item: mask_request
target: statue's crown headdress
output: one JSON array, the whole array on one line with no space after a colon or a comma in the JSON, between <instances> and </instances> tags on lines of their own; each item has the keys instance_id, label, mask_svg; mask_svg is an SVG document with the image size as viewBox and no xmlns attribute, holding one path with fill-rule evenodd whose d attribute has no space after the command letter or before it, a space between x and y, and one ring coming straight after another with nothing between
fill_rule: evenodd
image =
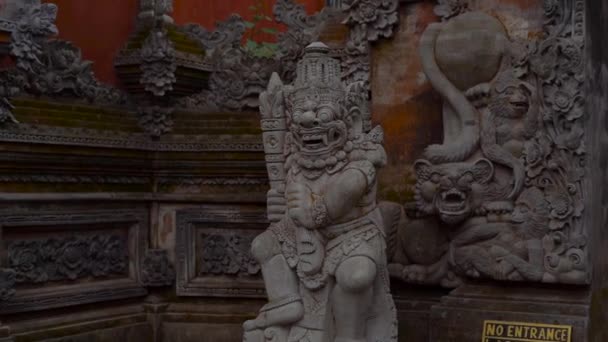
<instances>
[{"instance_id":1,"label":"statue's crown headdress","mask_svg":"<svg viewBox=\"0 0 608 342\"><path fill-rule=\"evenodd\" d=\"M292 100L293 104L297 106L305 102L312 100L318 103L327 102L339 102L344 96L345 90L341 80L341 73L340 62L329 55L330 48L320 42L314 42L306 47L303 58L297 63L296 78L293 87Z\"/></svg>"}]
</instances>

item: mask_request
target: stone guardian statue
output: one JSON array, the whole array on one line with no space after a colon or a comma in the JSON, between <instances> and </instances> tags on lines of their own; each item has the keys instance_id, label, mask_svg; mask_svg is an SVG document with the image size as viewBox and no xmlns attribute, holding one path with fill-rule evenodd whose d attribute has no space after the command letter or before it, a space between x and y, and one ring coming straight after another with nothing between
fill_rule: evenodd
<instances>
[{"instance_id":1,"label":"stone guardian statue","mask_svg":"<svg viewBox=\"0 0 608 342\"><path fill-rule=\"evenodd\" d=\"M386 262L386 247L382 216L376 202L376 171L386 163L386 154L382 146L383 134L380 127L371 130L367 91L360 83L343 86L339 61L330 57L328 47L321 43L313 43L306 48L304 58L298 63L296 80L293 85L283 85L277 74L272 75L268 88L260 97L265 150L271 186L268 197L269 228L255 239L252 245L252 254L261 265L269 303L262 308L258 317L244 323L244 342L394 342L398 339L395 307L389 291L389 279Z\"/></svg>"}]
</instances>

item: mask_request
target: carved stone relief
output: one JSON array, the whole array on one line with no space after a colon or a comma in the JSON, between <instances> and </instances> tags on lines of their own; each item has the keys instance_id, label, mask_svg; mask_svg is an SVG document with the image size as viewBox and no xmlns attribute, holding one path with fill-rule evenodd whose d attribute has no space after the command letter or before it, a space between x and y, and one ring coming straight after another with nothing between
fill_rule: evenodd
<instances>
[{"instance_id":1,"label":"carved stone relief","mask_svg":"<svg viewBox=\"0 0 608 342\"><path fill-rule=\"evenodd\" d=\"M254 276L259 274L260 270L260 266L253 258L250 253L251 243L256 234L247 234L245 235L234 232L213 233L206 231L201 231L199 237L200 260L197 265L199 275L203 276L209 274L217 275L246 276Z\"/></svg>"},{"instance_id":2,"label":"carved stone relief","mask_svg":"<svg viewBox=\"0 0 608 342\"><path fill-rule=\"evenodd\" d=\"M115 276L126 276L128 269L128 257L127 243L124 236L108 234L99 234L91 236L73 235L68 237L20 240L10 242L7 247L8 253L8 264L16 273L16 284L27 283L44 283L53 281L72 280L87 277L101 278Z\"/></svg>"},{"instance_id":3,"label":"carved stone relief","mask_svg":"<svg viewBox=\"0 0 608 342\"><path fill-rule=\"evenodd\" d=\"M142 282L145 286L152 287L169 286L173 284L175 280L175 271L174 267L169 259L167 251L160 249L151 249L147 251L142 264Z\"/></svg>"},{"instance_id":4,"label":"carved stone relief","mask_svg":"<svg viewBox=\"0 0 608 342\"><path fill-rule=\"evenodd\" d=\"M142 71L140 82L145 86L145 90L151 93L155 96L163 96L169 91L173 90L173 85L176 81L175 72L177 68L175 61L175 49L167 34L167 31L163 29L153 29L144 41L140 53L143 62L140 67Z\"/></svg>"},{"instance_id":5,"label":"carved stone relief","mask_svg":"<svg viewBox=\"0 0 608 342\"><path fill-rule=\"evenodd\" d=\"M40 3L40 1L25 1L18 4L14 10L11 18L5 19L4 23L11 23L2 28L10 32L11 36L8 49L10 56L15 60L15 67L0 71L0 125L10 122L17 123L11 112L13 108L9 101L11 97L26 94L37 96L43 95L52 96L68 96L85 99L90 102L118 104L123 104L127 102L126 96L118 90L102 84L96 79L91 68L91 62L82 60L80 50L68 42L59 40L48 40L50 36L57 34L57 28L54 23L57 13L57 5L50 3Z\"/></svg>"},{"instance_id":6,"label":"carved stone relief","mask_svg":"<svg viewBox=\"0 0 608 342\"><path fill-rule=\"evenodd\" d=\"M251 241L264 226L267 222L263 208L259 207L215 206L204 206L200 208L178 211L176 215L177 226L176 237L176 243L177 295L185 296L260 297L264 295L263 285L260 278L260 267L250 254Z\"/></svg>"},{"instance_id":7,"label":"carved stone relief","mask_svg":"<svg viewBox=\"0 0 608 342\"><path fill-rule=\"evenodd\" d=\"M581 219L583 211L583 184L585 176L583 65L584 31L584 2L579 0L545 1L545 34L541 39L525 41L512 38L498 19L468 7L465 1L440 1L435 11L445 22L430 25L423 35L420 48L425 74L443 98L444 144L428 146L423 159L416 162L416 211L397 235L399 247L390 267L392 275L410 282L456 287L466 278L584 284L588 281L587 242ZM422 249L443 251L433 256L416 253ZM475 42L465 37L476 36Z\"/></svg>"},{"instance_id":8,"label":"carved stone relief","mask_svg":"<svg viewBox=\"0 0 608 342\"><path fill-rule=\"evenodd\" d=\"M16 272L11 269L0 268L0 302L5 301L9 299L14 296L16 291L14 289L16 281Z\"/></svg>"},{"instance_id":9,"label":"carved stone relief","mask_svg":"<svg viewBox=\"0 0 608 342\"><path fill-rule=\"evenodd\" d=\"M51 207L39 207L35 210L16 207L0 211L3 258L10 269L3 269L0 273L0 291L4 297L0 310L1 314L32 311L117 299L143 296L147 291L140 285L138 273L140 268L139 260L143 260L143 251L147 242L147 229L145 211L137 210L78 210L70 211L63 208ZM90 227L94 225L98 227L89 232L82 227ZM46 291L34 291L43 286Z\"/></svg>"},{"instance_id":10,"label":"carved stone relief","mask_svg":"<svg viewBox=\"0 0 608 342\"><path fill-rule=\"evenodd\" d=\"M328 16L326 11L311 16L307 15L303 5L297 3L292 0L278 0L275 4L273 9L276 21L284 24L289 28L278 35L278 50L276 56L269 58L256 57L247 53L241 45L242 38L246 28L243 20L237 15L233 15L224 22L218 22L216 30L211 32L195 24L186 25L179 29L198 41L208 54L208 63L213 66L213 71L210 77L208 90L182 100L179 104L188 107L202 107L235 111L257 109L259 94L264 90L272 72L276 71L289 80L293 79L295 71L295 63L302 54L303 48L318 37L321 22Z\"/></svg>"}]
</instances>

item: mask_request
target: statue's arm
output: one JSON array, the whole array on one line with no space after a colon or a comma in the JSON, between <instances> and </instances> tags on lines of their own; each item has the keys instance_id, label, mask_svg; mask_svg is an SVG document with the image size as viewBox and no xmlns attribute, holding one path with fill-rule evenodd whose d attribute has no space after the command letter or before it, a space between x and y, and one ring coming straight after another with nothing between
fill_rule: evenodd
<instances>
[{"instance_id":1,"label":"statue's arm","mask_svg":"<svg viewBox=\"0 0 608 342\"><path fill-rule=\"evenodd\" d=\"M329 184L328 188L323 199L325 205L327 209L327 214L331 220L337 220L352 210L358 203L367 191L369 185L368 180L362 169L347 169L344 173L333 182Z\"/></svg>"}]
</instances>

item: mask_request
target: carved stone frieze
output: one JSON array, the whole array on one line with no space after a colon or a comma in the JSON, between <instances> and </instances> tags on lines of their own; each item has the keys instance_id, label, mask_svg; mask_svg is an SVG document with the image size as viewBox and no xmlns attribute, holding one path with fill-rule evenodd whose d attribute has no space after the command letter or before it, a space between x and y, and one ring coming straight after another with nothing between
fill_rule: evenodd
<instances>
[{"instance_id":1,"label":"carved stone frieze","mask_svg":"<svg viewBox=\"0 0 608 342\"><path fill-rule=\"evenodd\" d=\"M234 232L214 233L210 233L203 231L199 236L201 243L200 260L198 264L198 274L203 276L209 274L215 275L250 276L258 275L260 271L260 266L252 256L250 251L252 242L255 234L242 235Z\"/></svg>"},{"instance_id":2,"label":"carved stone frieze","mask_svg":"<svg viewBox=\"0 0 608 342\"><path fill-rule=\"evenodd\" d=\"M78 97L94 102L120 104L126 102L126 96L118 90L102 84L96 79L91 68L91 62L82 60L80 50L68 42L59 40L48 40L49 36L56 34L57 29L54 23L57 13L57 6L53 4L42 4L38 1L22 2L13 19L15 25L11 33L9 52L15 61L16 67L1 71L0 95L3 99L0 104L0 122L15 121L10 112L11 106L7 98L21 94Z\"/></svg>"},{"instance_id":3,"label":"carved stone frieze","mask_svg":"<svg viewBox=\"0 0 608 342\"><path fill-rule=\"evenodd\" d=\"M145 87L146 91L150 92L155 96L163 96L168 92L173 90L173 85L177 80L175 74L177 67L175 60L175 49L165 30L161 29L155 29L150 32L148 36L144 41L140 52L143 63L140 66L142 73L140 81Z\"/></svg>"},{"instance_id":4,"label":"carved stone frieze","mask_svg":"<svg viewBox=\"0 0 608 342\"><path fill-rule=\"evenodd\" d=\"M343 23L350 27L349 37L344 50L344 55L342 59L343 73L343 77L346 83L359 82L363 82L369 89L370 59L371 48L370 44L377 41L382 38L391 38L395 28L399 21L399 0L384 0L380 1L364 0L343 0L341 2L346 18Z\"/></svg>"},{"instance_id":5,"label":"carved stone frieze","mask_svg":"<svg viewBox=\"0 0 608 342\"><path fill-rule=\"evenodd\" d=\"M138 260L143 260L143 251L147 242L147 215L144 209L77 209L51 205L30 207L16 206L0 209L0 227L3 240L6 264L14 271L17 294L1 304L0 309L1 314L42 310L60 307L142 296L146 294L146 290L140 285L137 275L140 265ZM94 225L100 228L88 232L87 229ZM30 291L44 286L45 291ZM22 287L29 289L21 293L18 289Z\"/></svg>"},{"instance_id":6,"label":"carved stone frieze","mask_svg":"<svg viewBox=\"0 0 608 342\"><path fill-rule=\"evenodd\" d=\"M216 27L214 31L209 31L203 27L197 24L187 24L180 28L180 30L199 42L205 50L209 50L210 51L223 48L237 48L240 46L243 35L246 29L245 23L240 16L233 14L227 20L216 23Z\"/></svg>"},{"instance_id":7,"label":"carved stone frieze","mask_svg":"<svg viewBox=\"0 0 608 342\"><path fill-rule=\"evenodd\" d=\"M147 184L153 180L148 177L124 176L83 175L67 175L63 174L59 175L47 174L0 174L0 183L59 183L82 184Z\"/></svg>"},{"instance_id":8,"label":"carved stone frieze","mask_svg":"<svg viewBox=\"0 0 608 342\"><path fill-rule=\"evenodd\" d=\"M145 286L152 287L169 286L173 284L175 280L175 270L169 258L166 250L160 249L151 249L146 252L146 255L143 261L141 275L142 282Z\"/></svg>"},{"instance_id":9,"label":"carved stone frieze","mask_svg":"<svg viewBox=\"0 0 608 342\"><path fill-rule=\"evenodd\" d=\"M273 9L276 21L287 25L287 30L278 34L277 44L278 48L276 55L272 58L267 58L252 56L240 45L246 28L244 21L237 15L233 15L223 22L218 22L214 31L209 31L195 24L189 24L179 29L191 38L197 40L208 53L207 61L212 65L213 70L209 80L209 89L180 101L180 105L187 107L201 107L215 110L220 109L235 111L246 109L257 109L259 94L264 90L272 72L279 72L286 80L292 80L295 74L296 61L302 56L303 48L316 39L320 33L321 24L328 16L327 10L314 15L307 15L304 6L292 0L280 0L275 3Z\"/></svg>"},{"instance_id":10,"label":"carved stone frieze","mask_svg":"<svg viewBox=\"0 0 608 342\"><path fill-rule=\"evenodd\" d=\"M52 238L12 241L7 245L9 267L15 270L17 284L26 283L43 283L51 281L72 280L87 277L101 278L116 275L125 275L128 271L128 245L124 237L118 235L104 234L89 236L75 235L62 238Z\"/></svg>"},{"instance_id":11,"label":"carved stone frieze","mask_svg":"<svg viewBox=\"0 0 608 342\"><path fill-rule=\"evenodd\" d=\"M464 6L467 2L443 1L437 8L445 21L428 27L421 41L421 54L425 73L433 86L444 98L444 143L427 147L423 159L415 163L417 216L402 227L396 238L401 247L393 258L392 275L410 282L440 284L447 287L458 286L464 278L580 284L588 283L589 271L587 233L582 223L586 174L584 91L584 1L580 0L545 1L545 35L537 40L518 40L510 38L502 23L495 18ZM480 29L477 42L460 40L460 34ZM433 255L416 252L421 250L444 251Z\"/></svg>"},{"instance_id":12,"label":"carved stone frieze","mask_svg":"<svg viewBox=\"0 0 608 342\"><path fill-rule=\"evenodd\" d=\"M168 133L172 130L173 124L172 114L175 108L171 107L151 106L146 106L144 107L140 107L138 111L138 123L140 127L152 137L159 137L164 134Z\"/></svg>"},{"instance_id":13,"label":"carved stone frieze","mask_svg":"<svg viewBox=\"0 0 608 342\"><path fill-rule=\"evenodd\" d=\"M260 207L210 206L204 206L200 208L178 211L176 215L177 226L176 243L177 294L185 296L205 296L260 297L264 295L263 285L259 276L259 266L252 259L250 252L250 244L254 237L267 222L264 209Z\"/></svg>"},{"instance_id":14,"label":"carved stone frieze","mask_svg":"<svg viewBox=\"0 0 608 342\"><path fill-rule=\"evenodd\" d=\"M380 1L368 0L342 0L343 9L348 14L344 22L350 26L358 26L362 27L366 34L366 39L371 42L374 42L381 38L388 38L392 37L394 28L398 23L399 19L398 10L399 0L384 0Z\"/></svg>"},{"instance_id":15,"label":"carved stone frieze","mask_svg":"<svg viewBox=\"0 0 608 342\"><path fill-rule=\"evenodd\" d=\"M14 296L16 291L14 287L16 283L16 273L13 269L0 268L0 302L5 301L9 299Z\"/></svg>"},{"instance_id":16,"label":"carved stone frieze","mask_svg":"<svg viewBox=\"0 0 608 342\"><path fill-rule=\"evenodd\" d=\"M191 137L188 141L179 140L169 141L157 141L141 134L128 134L114 131L63 127L56 127L40 125L19 124L9 129L0 129L0 141L39 143L54 145L66 145L137 149L147 151L247 151L256 152L263 151L263 145L258 136L252 135L225 137L220 138L216 135L199 135Z\"/></svg>"}]
</instances>

